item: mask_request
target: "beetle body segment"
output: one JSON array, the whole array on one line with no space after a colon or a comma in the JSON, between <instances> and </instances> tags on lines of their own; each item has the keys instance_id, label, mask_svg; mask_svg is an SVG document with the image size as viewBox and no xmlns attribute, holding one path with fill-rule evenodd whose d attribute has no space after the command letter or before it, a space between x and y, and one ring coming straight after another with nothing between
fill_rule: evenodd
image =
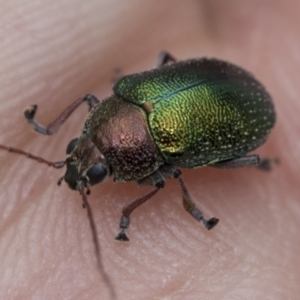
<instances>
[{"instance_id":1,"label":"beetle body segment","mask_svg":"<svg viewBox=\"0 0 300 300\"><path fill-rule=\"evenodd\" d=\"M153 138L163 157L166 162L176 166L190 168L202 166L242 156L260 146L266 139L275 122L275 112L270 96L264 88L251 74L240 68L229 63L213 59L193 59L187 61L177 62L148 71L123 77L114 87L114 92L120 97L136 105L151 107L150 112L147 108L149 126Z\"/></svg>"}]
</instances>

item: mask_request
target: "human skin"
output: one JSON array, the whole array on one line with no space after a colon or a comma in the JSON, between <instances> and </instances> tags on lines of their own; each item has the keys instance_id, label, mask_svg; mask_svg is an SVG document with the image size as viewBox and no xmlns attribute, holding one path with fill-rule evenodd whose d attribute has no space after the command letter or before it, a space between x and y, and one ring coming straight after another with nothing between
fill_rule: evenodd
<instances>
[{"instance_id":1,"label":"human skin","mask_svg":"<svg viewBox=\"0 0 300 300\"><path fill-rule=\"evenodd\" d=\"M92 91L100 100L111 94L111 82L116 68L121 68L124 75L152 68L159 50L167 50L179 59L206 56L228 60L252 72L266 87L273 97L277 113L277 123L266 144L255 152L264 157L278 157L281 163L268 173L251 168L233 170L222 170L211 168L183 170L183 175L190 192L198 207L209 217L219 217L220 223L210 232L185 212L182 206L179 186L177 180L169 180L163 190L133 213L128 232L130 243L115 242L122 206L149 190L148 186L138 189L136 183L116 184L111 179L93 188L89 200L92 207L98 232L104 269L109 276L119 299L297 299L300 291L300 246L298 230L300 226L299 171L300 130L299 73L300 34L299 1L192 1L115 1L79 0L53 1L31 2L10 1L1 4L0 33L0 77L1 93L0 126L1 130L0 143L21 148L54 161L64 160L67 143L79 135L85 119L87 108L83 105L53 137L38 135L26 123L22 111L29 104L38 104L37 120L47 125L73 100ZM64 173L19 156L0 151L0 166L0 299L110 299L108 289L97 269L90 227L78 193L71 190L64 183L58 189L56 182Z\"/></svg>"}]
</instances>

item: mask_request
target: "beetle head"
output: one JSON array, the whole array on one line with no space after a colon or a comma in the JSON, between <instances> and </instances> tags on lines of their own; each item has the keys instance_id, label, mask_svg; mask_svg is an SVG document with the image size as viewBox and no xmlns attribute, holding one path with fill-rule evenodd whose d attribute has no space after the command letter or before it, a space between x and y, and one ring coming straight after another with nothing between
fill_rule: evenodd
<instances>
[{"instance_id":1,"label":"beetle head","mask_svg":"<svg viewBox=\"0 0 300 300\"><path fill-rule=\"evenodd\" d=\"M82 184L87 187L97 184L103 181L110 176L110 170L103 156L92 143L82 145L77 137L76 139L71 140L67 147L66 152L68 157L66 161L66 167L67 169L64 178L70 189L74 190L78 190Z\"/></svg>"},{"instance_id":2,"label":"beetle head","mask_svg":"<svg viewBox=\"0 0 300 300\"><path fill-rule=\"evenodd\" d=\"M43 158L17 148L3 145L0 144L0 149L21 155L23 155L30 159L34 160L40 163L46 164L54 168L59 169L66 166L67 170L64 176L58 180L58 185L60 185L63 179L73 191L74 190L83 191L86 187L89 191L89 187L103 181L111 175L111 169L104 156L93 143L84 133L78 138L71 140L66 149L67 159L63 161L53 162L47 160Z\"/></svg>"}]
</instances>

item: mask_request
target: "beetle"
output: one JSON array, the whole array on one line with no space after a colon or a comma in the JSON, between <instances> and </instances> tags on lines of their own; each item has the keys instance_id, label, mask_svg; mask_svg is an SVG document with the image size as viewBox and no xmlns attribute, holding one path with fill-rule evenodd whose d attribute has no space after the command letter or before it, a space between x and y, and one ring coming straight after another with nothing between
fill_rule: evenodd
<instances>
[{"instance_id":1,"label":"beetle","mask_svg":"<svg viewBox=\"0 0 300 300\"><path fill-rule=\"evenodd\" d=\"M260 160L258 155L247 154L264 143L275 123L276 117L272 99L263 86L250 73L235 65L221 60L204 58L177 61L168 52L161 52L158 57L157 67L151 70L122 77L113 85L113 94L100 102L95 96L90 94L76 100L69 106L51 123L45 127L39 124L35 119L37 105L32 105L23 112L27 120L39 134L53 135L81 103L86 102L89 107L89 113L80 136L69 143L66 151L67 157L64 161L52 163L18 149L2 146L0 148L16 152L58 168L66 166L66 172L59 182L65 181L71 189L79 191L83 198L84 206L88 205L85 194L89 192L90 186L100 183L110 176L117 182L137 181L139 186L149 185L153 187L149 192L126 205L123 209L120 224L120 231L116 239L122 241L129 241L126 231L129 225L131 212L152 197L165 185L165 179L174 178L180 182L184 209L197 220L202 222L209 231L219 222L217 218L207 219L195 205L189 194L181 173L180 168L194 168L208 166L220 168L235 168L249 166L255 166L269 170L271 160Z\"/></svg>"}]
</instances>

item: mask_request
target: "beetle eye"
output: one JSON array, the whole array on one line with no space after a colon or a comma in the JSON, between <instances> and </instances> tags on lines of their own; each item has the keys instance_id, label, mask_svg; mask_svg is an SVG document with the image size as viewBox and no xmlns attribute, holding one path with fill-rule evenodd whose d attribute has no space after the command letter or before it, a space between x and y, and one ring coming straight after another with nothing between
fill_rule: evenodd
<instances>
[{"instance_id":1,"label":"beetle eye","mask_svg":"<svg viewBox=\"0 0 300 300\"><path fill-rule=\"evenodd\" d=\"M100 163L90 168L86 174L89 179L89 181L90 185L94 185L101 182L106 178L108 174L108 170L106 166Z\"/></svg>"},{"instance_id":2,"label":"beetle eye","mask_svg":"<svg viewBox=\"0 0 300 300\"><path fill-rule=\"evenodd\" d=\"M66 154L68 155L75 149L78 139L79 138L74 138L76 139L71 140L68 145L66 149Z\"/></svg>"},{"instance_id":3,"label":"beetle eye","mask_svg":"<svg viewBox=\"0 0 300 300\"><path fill-rule=\"evenodd\" d=\"M67 168L66 173L64 177L65 182L67 183L70 189L76 190L77 183L79 179L79 174L77 168L74 164L66 164Z\"/></svg>"}]
</instances>

